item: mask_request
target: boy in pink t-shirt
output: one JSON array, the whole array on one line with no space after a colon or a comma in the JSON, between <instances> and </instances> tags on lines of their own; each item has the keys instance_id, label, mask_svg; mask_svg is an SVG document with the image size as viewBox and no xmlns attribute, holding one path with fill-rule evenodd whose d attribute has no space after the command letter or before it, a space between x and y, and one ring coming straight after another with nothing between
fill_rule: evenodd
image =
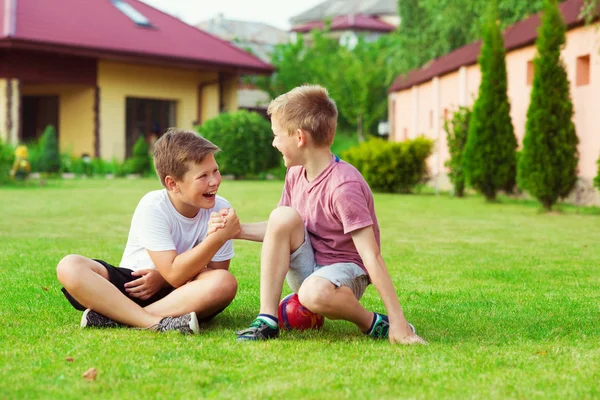
<instances>
[{"instance_id":1,"label":"boy in pink t-shirt","mask_svg":"<svg viewBox=\"0 0 600 400\"><path fill-rule=\"evenodd\" d=\"M267 222L242 225L241 232L236 238L263 242L261 255L260 312L248 329L238 332L238 341L263 340L279 337L277 310L285 277L305 308L333 320L340 319L352 322L363 332L375 338L388 338L391 343L426 343L415 332L413 327L406 321L384 261L380 254L380 234L371 191L361 174L352 166L332 154L330 148L334 138L337 124L337 107L321 86L301 86L273 100L268 109L274 135L273 145L282 153L287 172L285 185L279 205L271 214ZM368 311L358 302L371 281L379 292L386 307L388 316ZM226 223L220 213L213 213L208 233L224 228Z\"/></svg>"}]
</instances>

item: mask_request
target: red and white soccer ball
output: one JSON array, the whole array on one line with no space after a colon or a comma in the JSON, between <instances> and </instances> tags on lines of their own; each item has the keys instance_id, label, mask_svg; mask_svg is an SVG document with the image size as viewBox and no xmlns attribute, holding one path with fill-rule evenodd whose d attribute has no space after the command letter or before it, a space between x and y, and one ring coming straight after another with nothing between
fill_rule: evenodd
<instances>
[{"instance_id":1,"label":"red and white soccer ball","mask_svg":"<svg viewBox=\"0 0 600 400\"><path fill-rule=\"evenodd\" d=\"M313 313L302 305L299 300L297 294L293 293L281 300L278 310L279 328L286 330L294 329L298 330L315 329L319 329L323 327L324 323L324 317L321 315Z\"/></svg>"}]
</instances>

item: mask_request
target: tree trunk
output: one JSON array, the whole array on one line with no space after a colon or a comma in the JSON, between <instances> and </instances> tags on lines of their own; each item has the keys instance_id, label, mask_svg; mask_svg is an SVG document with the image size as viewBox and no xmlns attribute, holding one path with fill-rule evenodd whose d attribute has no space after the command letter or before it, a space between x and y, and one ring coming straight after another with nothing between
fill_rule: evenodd
<instances>
[{"instance_id":1,"label":"tree trunk","mask_svg":"<svg viewBox=\"0 0 600 400\"><path fill-rule=\"evenodd\" d=\"M358 139L361 143L365 141L363 130L363 119L362 114L360 114L357 119L357 129Z\"/></svg>"}]
</instances>

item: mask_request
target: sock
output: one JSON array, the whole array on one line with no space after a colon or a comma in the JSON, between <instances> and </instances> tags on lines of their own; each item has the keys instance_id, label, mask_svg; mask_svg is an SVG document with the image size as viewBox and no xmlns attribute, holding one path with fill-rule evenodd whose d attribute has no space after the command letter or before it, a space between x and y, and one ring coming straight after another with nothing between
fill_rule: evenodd
<instances>
[{"instance_id":1,"label":"sock","mask_svg":"<svg viewBox=\"0 0 600 400\"><path fill-rule=\"evenodd\" d=\"M373 315L374 314L373 320L371 326L366 333L367 335L371 335L372 334L376 324L379 319L380 319L384 321L389 324L387 315L376 313L374 311Z\"/></svg>"},{"instance_id":2,"label":"sock","mask_svg":"<svg viewBox=\"0 0 600 400\"><path fill-rule=\"evenodd\" d=\"M278 318L268 314L259 314L257 318L258 319L264 322L272 328L275 329L279 328L278 327Z\"/></svg>"},{"instance_id":3,"label":"sock","mask_svg":"<svg viewBox=\"0 0 600 400\"><path fill-rule=\"evenodd\" d=\"M367 331L363 332L368 335L370 335L371 334L374 327L375 323L377 320L377 313L373 313L373 318L372 323L370 327Z\"/></svg>"}]
</instances>

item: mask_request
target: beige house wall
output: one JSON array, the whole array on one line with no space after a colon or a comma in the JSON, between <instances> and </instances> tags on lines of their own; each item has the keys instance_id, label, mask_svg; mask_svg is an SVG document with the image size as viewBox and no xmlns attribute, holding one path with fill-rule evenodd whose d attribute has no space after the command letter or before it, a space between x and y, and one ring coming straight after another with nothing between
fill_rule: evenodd
<instances>
[{"instance_id":1,"label":"beige house wall","mask_svg":"<svg viewBox=\"0 0 600 400\"><path fill-rule=\"evenodd\" d=\"M443 129L444 115L449 119L460 104L472 106L478 94L481 75L478 65L471 65L424 83L390 94L389 98L395 98L389 112L393 121L390 137L394 140L403 140L423 134L427 137L438 140L434 156L430 159L429 163L433 176L439 167L447 172L443 165L449 156L446 140L446 134ZM600 57L600 33L596 26L575 28L567 32L567 42L562 54L571 85L571 95L574 107L574 121L580 142L579 149L580 153L579 174L585 180L590 181L597 173L596 161L600 155ZM535 45L508 52L506 59L508 79L508 94L511 107L511 116L516 136L521 144L525 133L526 115L530 100L531 86L527 81L527 63L535 58L536 50ZM585 85L577 85L577 58L589 56L589 83ZM408 127L408 135L403 135L404 127ZM435 83L436 79L439 92L436 93ZM449 182L445 181L445 187L449 188Z\"/></svg>"},{"instance_id":2,"label":"beige house wall","mask_svg":"<svg viewBox=\"0 0 600 400\"><path fill-rule=\"evenodd\" d=\"M79 157L83 154L94 155L94 111L95 87L80 85L31 85L23 84L21 88L21 95L26 96L35 96L56 95L59 99L59 119L58 134L59 146L61 153L68 152Z\"/></svg>"},{"instance_id":3,"label":"beige house wall","mask_svg":"<svg viewBox=\"0 0 600 400\"><path fill-rule=\"evenodd\" d=\"M20 84L18 79L0 79L0 139L4 142L10 143L16 145L18 141L20 118L19 114L20 106Z\"/></svg>"},{"instance_id":4,"label":"beige house wall","mask_svg":"<svg viewBox=\"0 0 600 400\"><path fill-rule=\"evenodd\" d=\"M202 122L219 115L219 89L217 72L205 72L181 69L144 66L105 61L99 61L98 66L98 85L100 89L100 153L102 158L109 159L113 157L120 159L125 158L126 118L126 97L133 97L165 100L176 102L176 124L179 128L193 129L195 122ZM228 111L237 111L237 85L225 82L223 89L224 105ZM201 101L200 106L201 121L197 121L199 108L199 96Z\"/></svg>"}]
</instances>

